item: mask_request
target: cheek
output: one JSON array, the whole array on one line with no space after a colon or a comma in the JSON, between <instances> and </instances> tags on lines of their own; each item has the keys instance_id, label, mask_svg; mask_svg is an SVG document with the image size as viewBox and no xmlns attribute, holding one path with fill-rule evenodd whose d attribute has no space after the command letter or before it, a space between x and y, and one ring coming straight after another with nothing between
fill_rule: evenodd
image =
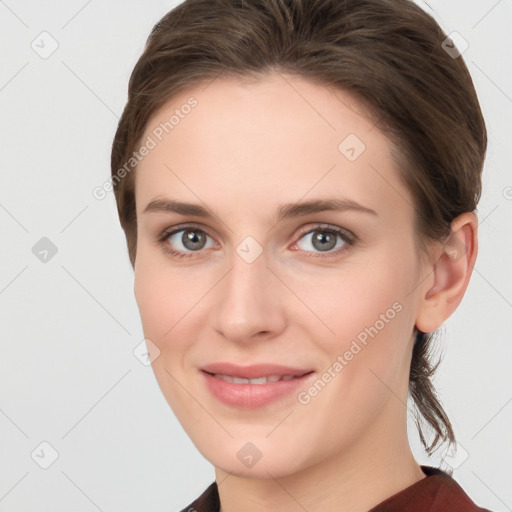
<instances>
[{"instance_id":1,"label":"cheek","mask_svg":"<svg viewBox=\"0 0 512 512\"><path fill-rule=\"evenodd\" d=\"M184 276L169 270L169 266L163 265L155 259L151 262L140 257L136 266L135 273L134 292L139 311L145 337L157 346L160 354L152 361L152 369L165 398L178 417L182 417L186 412L181 411L181 407L187 403L187 396L176 382L181 382L186 363L186 355L194 341L190 335L190 320L194 311L193 307L197 302L197 295L188 284Z\"/></svg>"},{"instance_id":2,"label":"cheek","mask_svg":"<svg viewBox=\"0 0 512 512\"><path fill-rule=\"evenodd\" d=\"M179 335L180 329L187 321L187 317L197 300L197 292L183 274L171 269L169 265L162 264L161 258L146 258L143 250L136 261L134 289L135 297L139 310L145 336L153 341L163 353L169 350L180 350L180 340L186 339Z\"/></svg>"},{"instance_id":3,"label":"cheek","mask_svg":"<svg viewBox=\"0 0 512 512\"><path fill-rule=\"evenodd\" d=\"M400 278L397 271L379 272L375 266L372 273L362 269L358 271L354 268L338 278L317 281L318 286L303 295L304 299L332 331L328 336L314 336L313 325L321 325L312 316L302 324L302 329L310 333L318 348L323 352L325 361L320 378L326 385L318 384L318 394L315 389L303 390L312 401L304 409L307 420L318 431L322 431L333 447L339 440L339 432L344 431L348 440L356 439L362 429L373 422L389 401L395 401L397 397L403 397L407 383L409 333L414 324L413 308L406 298L406 279ZM401 268L406 275L407 269Z\"/></svg>"},{"instance_id":4,"label":"cheek","mask_svg":"<svg viewBox=\"0 0 512 512\"><path fill-rule=\"evenodd\" d=\"M335 363L341 355L343 367L343 376L344 386L361 386L361 391L374 392L379 378L389 384L401 375L406 367L407 348L414 325L414 296L409 294L415 271L414 261L410 259L393 265L393 250L372 255L372 261L367 260L340 267L340 271L317 272L315 277L307 275L295 281L297 294L315 315L310 314L299 316L303 331L308 332L325 354L327 366Z\"/></svg>"},{"instance_id":5,"label":"cheek","mask_svg":"<svg viewBox=\"0 0 512 512\"><path fill-rule=\"evenodd\" d=\"M339 269L329 268L307 272L290 272L285 278L296 295L310 312L299 317L311 327L312 323L317 323L319 339L331 340L333 344L354 338L376 323L379 330L389 331L388 326L398 317L397 310L405 307L405 303L411 299L407 297L408 290L407 284L413 277L408 277L411 273L406 264L398 266L384 258L373 258L372 262L364 260L344 265L340 265Z\"/></svg>"}]
</instances>

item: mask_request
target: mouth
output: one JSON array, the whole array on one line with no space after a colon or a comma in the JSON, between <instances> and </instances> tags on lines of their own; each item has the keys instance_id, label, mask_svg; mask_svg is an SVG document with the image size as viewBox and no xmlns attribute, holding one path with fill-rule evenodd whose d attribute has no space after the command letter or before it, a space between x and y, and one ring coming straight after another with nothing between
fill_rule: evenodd
<instances>
[{"instance_id":1,"label":"mouth","mask_svg":"<svg viewBox=\"0 0 512 512\"><path fill-rule=\"evenodd\" d=\"M232 407L250 409L254 409L262 407L278 400L289 400L293 393L298 387L306 385L306 380L308 380L315 374L315 370L294 368L270 364L246 366L239 366L228 363L217 363L200 369L209 392L218 400L224 404Z\"/></svg>"},{"instance_id":2,"label":"mouth","mask_svg":"<svg viewBox=\"0 0 512 512\"><path fill-rule=\"evenodd\" d=\"M242 378L229 375L218 374L214 374L207 372L214 377L235 384L249 384L260 385L269 383L273 383L281 381L286 381L299 378L306 374L300 375L273 375L265 377L253 378L252 379L246 378Z\"/></svg>"}]
</instances>

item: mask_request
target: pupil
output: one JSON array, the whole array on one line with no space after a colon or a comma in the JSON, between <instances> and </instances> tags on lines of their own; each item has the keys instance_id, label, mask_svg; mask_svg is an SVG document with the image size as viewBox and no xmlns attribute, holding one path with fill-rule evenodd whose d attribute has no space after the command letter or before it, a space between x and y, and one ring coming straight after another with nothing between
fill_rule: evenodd
<instances>
[{"instance_id":1,"label":"pupil","mask_svg":"<svg viewBox=\"0 0 512 512\"><path fill-rule=\"evenodd\" d=\"M322 250L328 250L333 249L336 243L336 238L334 234L326 231L318 232L317 231L317 235L313 237L313 244L317 249ZM318 242L320 246L316 246L316 242Z\"/></svg>"},{"instance_id":2,"label":"pupil","mask_svg":"<svg viewBox=\"0 0 512 512\"><path fill-rule=\"evenodd\" d=\"M192 250L195 249L201 249L204 244L205 239L204 235L200 234L195 231L185 231L182 238L182 241L185 247Z\"/></svg>"}]
</instances>

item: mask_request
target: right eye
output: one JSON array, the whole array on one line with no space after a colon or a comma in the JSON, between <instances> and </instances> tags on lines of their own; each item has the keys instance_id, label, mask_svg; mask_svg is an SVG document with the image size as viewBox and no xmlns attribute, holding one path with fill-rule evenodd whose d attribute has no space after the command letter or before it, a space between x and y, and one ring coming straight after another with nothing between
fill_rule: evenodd
<instances>
[{"instance_id":1,"label":"right eye","mask_svg":"<svg viewBox=\"0 0 512 512\"><path fill-rule=\"evenodd\" d=\"M166 252L177 258L185 258L192 257L193 254L199 252L203 249L207 249L216 245L211 237L201 229L192 225L188 225L173 229L171 231L167 230L159 239L159 241Z\"/></svg>"}]
</instances>

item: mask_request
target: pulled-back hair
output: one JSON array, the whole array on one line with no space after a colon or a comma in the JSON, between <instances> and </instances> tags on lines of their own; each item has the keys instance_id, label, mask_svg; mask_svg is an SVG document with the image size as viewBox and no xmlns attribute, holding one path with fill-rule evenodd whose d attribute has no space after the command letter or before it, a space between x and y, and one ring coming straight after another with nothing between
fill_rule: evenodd
<instances>
[{"instance_id":1,"label":"pulled-back hair","mask_svg":"<svg viewBox=\"0 0 512 512\"><path fill-rule=\"evenodd\" d=\"M401 177L413 196L416 213L415 223L420 245L430 240L442 241L449 235L451 220L463 213L475 211L481 192L481 176L487 145L486 128L472 80L461 55L446 42L447 36L431 16L409 0L186 0L164 16L154 27L130 77L127 101L112 145L111 170L120 221L126 236L131 265L135 263L137 239L134 176L136 165L131 155L138 148L150 117L168 101L183 90L218 77L257 78L273 71L284 72L348 92L358 99L370 118L392 143L392 153ZM433 333L416 332L409 379L409 393L416 406L416 420L421 441L430 455L441 441L456 442L452 426L437 397L431 378L438 365L431 362ZM425 421L435 438L429 444L421 428Z\"/></svg>"}]
</instances>

